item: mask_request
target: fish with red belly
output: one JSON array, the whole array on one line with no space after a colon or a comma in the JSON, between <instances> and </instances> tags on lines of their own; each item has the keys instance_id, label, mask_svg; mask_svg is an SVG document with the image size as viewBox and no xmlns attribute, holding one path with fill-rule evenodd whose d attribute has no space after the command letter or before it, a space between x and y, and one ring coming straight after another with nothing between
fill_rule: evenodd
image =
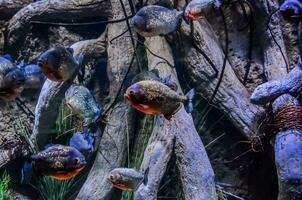
<instances>
[{"instance_id":1,"label":"fish with red belly","mask_svg":"<svg viewBox=\"0 0 302 200\"><path fill-rule=\"evenodd\" d=\"M124 96L127 101L136 109L146 114L156 115L163 114L166 119L170 120L174 114L178 112L181 107L183 102L185 104L185 108L188 113L191 113L193 110L193 105L192 100L195 94L195 90L193 89L188 92L185 96L179 94L174 90L170 87L161 82L153 80L145 80L136 83L130 86L127 90Z\"/></svg>"},{"instance_id":2,"label":"fish with red belly","mask_svg":"<svg viewBox=\"0 0 302 200\"><path fill-rule=\"evenodd\" d=\"M112 183L113 186L121 190L128 191L135 191L143 182L145 186L146 185L148 180L148 174L149 170L148 168L143 172L139 172L135 169L131 168L115 168L110 172L108 176L108 180Z\"/></svg>"},{"instance_id":3,"label":"fish with red belly","mask_svg":"<svg viewBox=\"0 0 302 200\"><path fill-rule=\"evenodd\" d=\"M63 180L69 179L77 175L86 165L85 157L76 149L72 147L56 144L57 145L52 145L47 148L43 151L39 152L31 157L32 164L35 171L40 174L54 178L54 179Z\"/></svg>"}]
</instances>

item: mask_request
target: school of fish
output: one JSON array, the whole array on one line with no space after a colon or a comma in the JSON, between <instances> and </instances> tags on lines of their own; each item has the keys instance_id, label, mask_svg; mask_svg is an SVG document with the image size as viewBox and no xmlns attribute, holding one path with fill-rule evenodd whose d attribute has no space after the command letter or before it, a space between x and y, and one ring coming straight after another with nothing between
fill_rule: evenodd
<instances>
[{"instance_id":1,"label":"school of fish","mask_svg":"<svg viewBox=\"0 0 302 200\"><path fill-rule=\"evenodd\" d=\"M26 180L32 176L28 173L35 173L38 175L48 176L58 180L66 180L75 176L83 170L87 164L85 156L87 152L92 153L98 149L95 146L95 135L90 128L93 126L97 126L101 116L101 109L92 92L85 86L78 84L72 84L65 93L65 102L68 107L81 121L85 130L73 133L67 145L55 144L47 145L44 150L37 152L30 156L24 165L22 173ZM9 54L0 57L0 100L7 102L13 101L20 96L24 89L37 89L41 88L46 78L55 82L62 82L71 80L82 71L81 69L84 57L82 54L78 59L74 58L72 49L61 45L56 45L41 54L37 60L37 64L29 64L23 61L19 63L15 62ZM126 101L137 110L148 115L163 115L168 124L173 117L183 106L188 113L193 112L193 101L195 94L195 88L191 89L184 95L180 93L179 87L175 81L173 81L171 75L164 78L160 78L158 70L145 71L136 75L123 95ZM159 5L147 5L142 8L134 15L130 21L131 28L139 34L144 37L164 36L173 33L177 31L183 19L190 20L201 20L213 6L219 8L223 4L223 0L191 0L183 11L164 7ZM142 184L147 185L149 168L141 171L131 168L114 168L108 175L107 179L114 187L126 191L134 191ZM287 0L280 6L280 12L284 18L294 21L301 18L302 3L298 0Z\"/></svg>"}]
</instances>

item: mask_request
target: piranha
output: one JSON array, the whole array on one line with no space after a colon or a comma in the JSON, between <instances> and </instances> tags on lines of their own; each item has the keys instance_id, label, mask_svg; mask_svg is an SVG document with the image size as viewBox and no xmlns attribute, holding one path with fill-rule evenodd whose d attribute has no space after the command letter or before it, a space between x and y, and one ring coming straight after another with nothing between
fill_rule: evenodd
<instances>
[{"instance_id":1,"label":"piranha","mask_svg":"<svg viewBox=\"0 0 302 200\"><path fill-rule=\"evenodd\" d=\"M57 145L50 145L43 151L39 152L36 154L31 156L32 165L35 171L39 174L52 177L52 178L60 180L66 180L71 178L75 176L86 166L86 162L85 158L78 150L73 147L56 144Z\"/></svg>"},{"instance_id":2,"label":"piranha","mask_svg":"<svg viewBox=\"0 0 302 200\"><path fill-rule=\"evenodd\" d=\"M0 99L1 99L6 102L15 100L22 92L24 88L25 78L25 77L21 70L13 63L8 59L3 57L0 57Z\"/></svg>"},{"instance_id":3,"label":"piranha","mask_svg":"<svg viewBox=\"0 0 302 200\"><path fill-rule=\"evenodd\" d=\"M135 108L140 111L146 114L156 115L163 114L166 119L170 120L174 114L178 112L182 105L182 102L186 104L185 108L188 113L191 113L193 110L193 105L192 101L195 94L195 90L193 89L188 92L186 96L178 94L176 91L164 84L158 81L150 80L141 81L134 84L129 87L126 91L124 96L127 101Z\"/></svg>"},{"instance_id":4,"label":"piranha","mask_svg":"<svg viewBox=\"0 0 302 200\"><path fill-rule=\"evenodd\" d=\"M198 20L203 18L210 9L211 8L213 4L217 7L220 7L222 3L222 0L193 0L186 6L184 14L187 19L192 20Z\"/></svg>"},{"instance_id":5,"label":"piranha","mask_svg":"<svg viewBox=\"0 0 302 200\"><path fill-rule=\"evenodd\" d=\"M79 68L83 61L83 56L81 55L78 60L75 60L73 56L73 50L70 48L66 48L61 45L56 45L56 46L50 49L45 52L39 57L38 62L37 62L42 71L47 78L53 81L60 82L68 80L72 78L72 77Z\"/></svg>"},{"instance_id":6,"label":"piranha","mask_svg":"<svg viewBox=\"0 0 302 200\"><path fill-rule=\"evenodd\" d=\"M140 9L135 15L132 19L130 23L131 27L133 27L136 32L145 37L162 36L166 35L175 31L176 31L181 22L183 14L183 13L184 12L171 9L156 5L149 5Z\"/></svg>"},{"instance_id":7,"label":"piranha","mask_svg":"<svg viewBox=\"0 0 302 200\"><path fill-rule=\"evenodd\" d=\"M94 147L93 142L94 144L93 133L89 130L82 132L78 132L74 133L69 142L69 146L73 147L80 151L82 153L86 152L90 152L90 153L94 151Z\"/></svg>"},{"instance_id":8,"label":"piranha","mask_svg":"<svg viewBox=\"0 0 302 200\"><path fill-rule=\"evenodd\" d=\"M299 21L301 19L302 3L300 0L285 0L282 5L281 5L279 10L280 10L281 15L287 20L292 21Z\"/></svg>"},{"instance_id":9,"label":"piranha","mask_svg":"<svg viewBox=\"0 0 302 200\"><path fill-rule=\"evenodd\" d=\"M42 72L39 66L34 64L28 64L30 65L22 64L18 66L22 71L24 73L25 79L25 88L40 88L43 84L46 78Z\"/></svg>"},{"instance_id":10,"label":"piranha","mask_svg":"<svg viewBox=\"0 0 302 200\"><path fill-rule=\"evenodd\" d=\"M147 80L153 80L158 81L163 83L171 88L176 91L178 90L178 86L177 83L172 80L172 76L170 75L164 78L162 78L159 76L159 72L158 69L153 69L149 71L144 71L138 74L132 79L131 84L133 84L140 81Z\"/></svg>"},{"instance_id":11,"label":"piranha","mask_svg":"<svg viewBox=\"0 0 302 200\"><path fill-rule=\"evenodd\" d=\"M83 86L79 86L73 85L66 91L65 96L65 101L67 105L75 114L84 119L84 126L88 126L94 123L100 118L101 112L101 111L95 99L88 89Z\"/></svg>"},{"instance_id":12,"label":"piranha","mask_svg":"<svg viewBox=\"0 0 302 200\"><path fill-rule=\"evenodd\" d=\"M112 183L113 186L119 189L126 191L135 191L143 182L145 186L146 185L148 181L148 168L143 172L139 172L135 169L131 168L116 168L110 172L108 176L108 180Z\"/></svg>"}]
</instances>

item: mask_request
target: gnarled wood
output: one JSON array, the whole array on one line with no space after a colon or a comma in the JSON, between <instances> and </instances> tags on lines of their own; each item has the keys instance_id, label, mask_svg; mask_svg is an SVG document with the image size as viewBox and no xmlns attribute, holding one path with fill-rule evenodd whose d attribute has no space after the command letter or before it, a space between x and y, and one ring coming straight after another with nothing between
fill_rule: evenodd
<instances>
[{"instance_id":1,"label":"gnarled wood","mask_svg":"<svg viewBox=\"0 0 302 200\"><path fill-rule=\"evenodd\" d=\"M127 150L128 138L130 141L134 133L135 116L134 111L124 100L119 100L117 104L113 107L112 112L108 117L108 123L105 129L102 140L101 140L95 162L89 174L85 183L81 189L76 199L78 200L82 200L119 199L120 194L111 184L107 179L109 172L115 167L124 166L127 156ZM125 21L120 23L109 24L107 28L107 45L108 61L107 70L110 86L109 90L110 104L114 99L118 91L132 58L134 50L128 33L110 43L109 41L124 30L127 28ZM111 0L111 5L113 9L113 19L119 19L124 17L121 11L121 3L117 0ZM130 9L129 4L124 1L128 13ZM133 70L136 68L133 65Z\"/></svg>"},{"instance_id":2,"label":"gnarled wood","mask_svg":"<svg viewBox=\"0 0 302 200\"><path fill-rule=\"evenodd\" d=\"M95 39L88 40L82 41L77 42L70 46L74 50L74 52L73 54L75 58L78 58L82 52L85 57L85 60L93 59L98 58L102 56L106 50L106 46L107 32L106 30L101 36Z\"/></svg>"},{"instance_id":3,"label":"gnarled wood","mask_svg":"<svg viewBox=\"0 0 302 200\"><path fill-rule=\"evenodd\" d=\"M275 155L275 162L277 170L278 175L279 187L279 191L278 200L287 200L289 199L294 200L298 200L302 198L302 189L301 191L302 183L302 146L302 130L290 129L278 132L276 136L274 145ZM287 94L279 97L273 104L273 113L275 114L276 112L284 107L292 105L301 105L296 99ZM295 117L294 113L291 117Z\"/></svg>"},{"instance_id":4,"label":"gnarled wood","mask_svg":"<svg viewBox=\"0 0 302 200\"><path fill-rule=\"evenodd\" d=\"M49 138L50 135L56 134L55 127L55 122L57 118L59 108L67 90L71 85L73 81L66 81L61 83L52 81L47 79L42 87L40 95L36 106L35 113L35 119L33 132L31 136L31 140L40 148L38 149L44 149L44 146Z\"/></svg>"},{"instance_id":5,"label":"gnarled wood","mask_svg":"<svg viewBox=\"0 0 302 200\"><path fill-rule=\"evenodd\" d=\"M297 96L302 90L302 67L300 61L292 71L283 77L273 80L270 81L258 86L253 93L251 97L251 102L255 104L259 104L262 105L270 102L274 100L280 96L284 94L290 94L294 96Z\"/></svg>"},{"instance_id":6,"label":"gnarled wood","mask_svg":"<svg viewBox=\"0 0 302 200\"><path fill-rule=\"evenodd\" d=\"M108 0L76 0L72 1L50 0L42 0L30 4L19 11L10 21L8 27L8 31L9 45L13 45L20 39L26 35L30 28L30 22L33 21L60 22L71 22L83 20L91 18L102 17L109 17L110 13L110 5Z\"/></svg>"},{"instance_id":7,"label":"gnarled wood","mask_svg":"<svg viewBox=\"0 0 302 200\"><path fill-rule=\"evenodd\" d=\"M257 120L264 110L250 103L249 98L249 94L246 89L238 79L235 74L229 63L226 62L225 72L221 83L217 93L213 101L214 106L222 110L231 121L245 137L250 138L255 134ZM184 46L178 48L183 48L185 67L186 71L191 79L194 86L199 94L209 101L214 91L217 84L218 78L211 78L215 73L203 56L192 46L193 39L190 34L190 29L188 25L182 22L181 33L181 38L182 36ZM224 54L209 24L204 19L201 23L194 23L195 32L194 36L201 49L208 54L210 58L220 72L223 64Z\"/></svg>"},{"instance_id":8,"label":"gnarled wood","mask_svg":"<svg viewBox=\"0 0 302 200\"><path fill-rule=\"evenodd\" d=\"M135 194L135 199L140 200L152 200L157 198L157 191L162 177L164 173L173 150L173 141L175 141L175 151L177 159L176 162L180 172L180 180L182 181L183 189L186 199L211 199L215 198L216 193L215 193L214 174L203 145L197 133L191 116L182 108L179 112L174 115L170 121L165 120L162 116L158 117L154 127L153 132L144 156L144 160L141 169L149 168L148 182L147 185L141 185ZM172 52L164 38L158 37L147 38L145 44L154 53L160 55L166 59L171 63L175 63L173 61ZM148 53L148 64L150 70L155 68L159 70L161 78L172 74L173 80L177 82L177 76L175 71L166 63L158 63L163 61L162 60ZM179 86L179 92L182 92Z\"/></svg>"},{"instance_id":9,"label":"gnarled wood","mask_svg":"<svg viewBox=\"0 0 302 200\"><path fill-rule=\"evenodd\" d=\"M6 20L10 18L17 12L25 6L33 2L32 0L1 0L0 3L0 20Z\"/></svg>"}]
</instances>

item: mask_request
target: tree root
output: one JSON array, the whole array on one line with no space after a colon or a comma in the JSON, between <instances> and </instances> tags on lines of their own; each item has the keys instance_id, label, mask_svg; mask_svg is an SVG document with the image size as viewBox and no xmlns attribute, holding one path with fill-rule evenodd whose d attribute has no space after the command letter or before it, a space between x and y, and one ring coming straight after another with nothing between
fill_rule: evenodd
<instances>
[{"instance_id":1,"label":"tree root","mask_svg":"<svg viewBox=\"0 0 302 200\"><path fill-rule=\"evenodd\" d=\"M141 169L149 168L148 185L141 185L135 194L135 199L139 200L146 199L156 199L158 187L166 169L169 160L173 151L173 141L175 141L175 150L177 161L176 160L177 166L180 172L180 179L182 182L183 190L186 199L213 199L216 195L215 191L214 174L203 145L198 134L197 133L191 116L182 108L177 112L169 122L162 117L158 117L154 127L152 135L144 155L144 160ZM162 37L146 38L146 46L156 54L160 54L171 63L173 63L172 53L166 41ZM171 74L173 78L178 84L176 72L166 63L162 62L162 60L148 53L148 60L149 70L156 68L157 70L158 68L161 78ZM178 92L182 92L180 88Z\"/></svg>"},{"instance_id":2,"label":"tree root","mask_svg":"<svg viewBox=\"0 0 302 200\"><path fill-rule=\"evenodd\" d=\"M9 22L8 29L8 43L11 47L13 45L22 39L30 29L30 25L31 21L43 21L50 22L63 21L72 22L98 17L106 17L110 16L110 6L109 1L103 0L88 0L82 1L76 0L72 1L50 0L42 0L30 4L22 9L17 13L14 16Z\"/></svg>"},{"instance_id":3,"label":"tree root","mask_svg":"<svg viewBox=\"0 0 302 200\"><path fill-rule=\"evenodd\" d=\"M256 132L258 126L256 123L260 116L263 114L264 110L250 103L249 98L249 94L243 84L239 81L229 63L227 61L224 75L216 96L213 102L215 107L217 107L222 110L231 121L245 137L251 139ZM183 47L178 48L183 48L184 55L185 69L191 79L194 86L199 94L209 101L214 91L217 84L217 78L213 79L211 76L213 72L208 63L192 46L192 39L190 36L190 31L189 26L183 23L181 29L181 35L183 42ZM210 55L213 62L220 72L224 57L223 52L209 24L204 20L200 23L194 23L195 30L194 37L202 50Z\"/></svg>"},{"instance_id":4,"label":"tree root","mask_svg":"<svg viewBox=\"0 0 302 200\"><path fill-rule=\"evenodd\" d=\"M135 131L134 126L136 121L134 111L125 101L118 98L117 102L108 113L107 119L108 123L106 126L103 137L100 144L96 159L83 187L81 189L76 199L79 200L93 200L118 199L120 194L111 184L107 179L110 171L116 167L124 166L127 156L127 148L128 140L131 140ZM131 61L134 51L131 41L128 33L115 40L111 43L109 41L118 34L127 28L125 22L121 22L107 25L107 52L108 56L107 73L109 81L109 93L110 101L109 106L112 103L116 96ZM121 11L121 3L117 0L110 0L113 11L113 19L120 19L124 17ZM130 71L130 75L136 70L136 66ZM125 5L128 12L130 9L128 4Z\"/></svg>"},{"instance_id":5,"label":"tree root","mask_svg":"<svg viewBox=\"0 0 302 200\"><path fill-rule=\"evenodd\" d=\"M5 20L9 19L16 13L21 9L27 5L33 2L32 0L2 0L0 3L0 20Z\"/></svg>"}]
</instances>

